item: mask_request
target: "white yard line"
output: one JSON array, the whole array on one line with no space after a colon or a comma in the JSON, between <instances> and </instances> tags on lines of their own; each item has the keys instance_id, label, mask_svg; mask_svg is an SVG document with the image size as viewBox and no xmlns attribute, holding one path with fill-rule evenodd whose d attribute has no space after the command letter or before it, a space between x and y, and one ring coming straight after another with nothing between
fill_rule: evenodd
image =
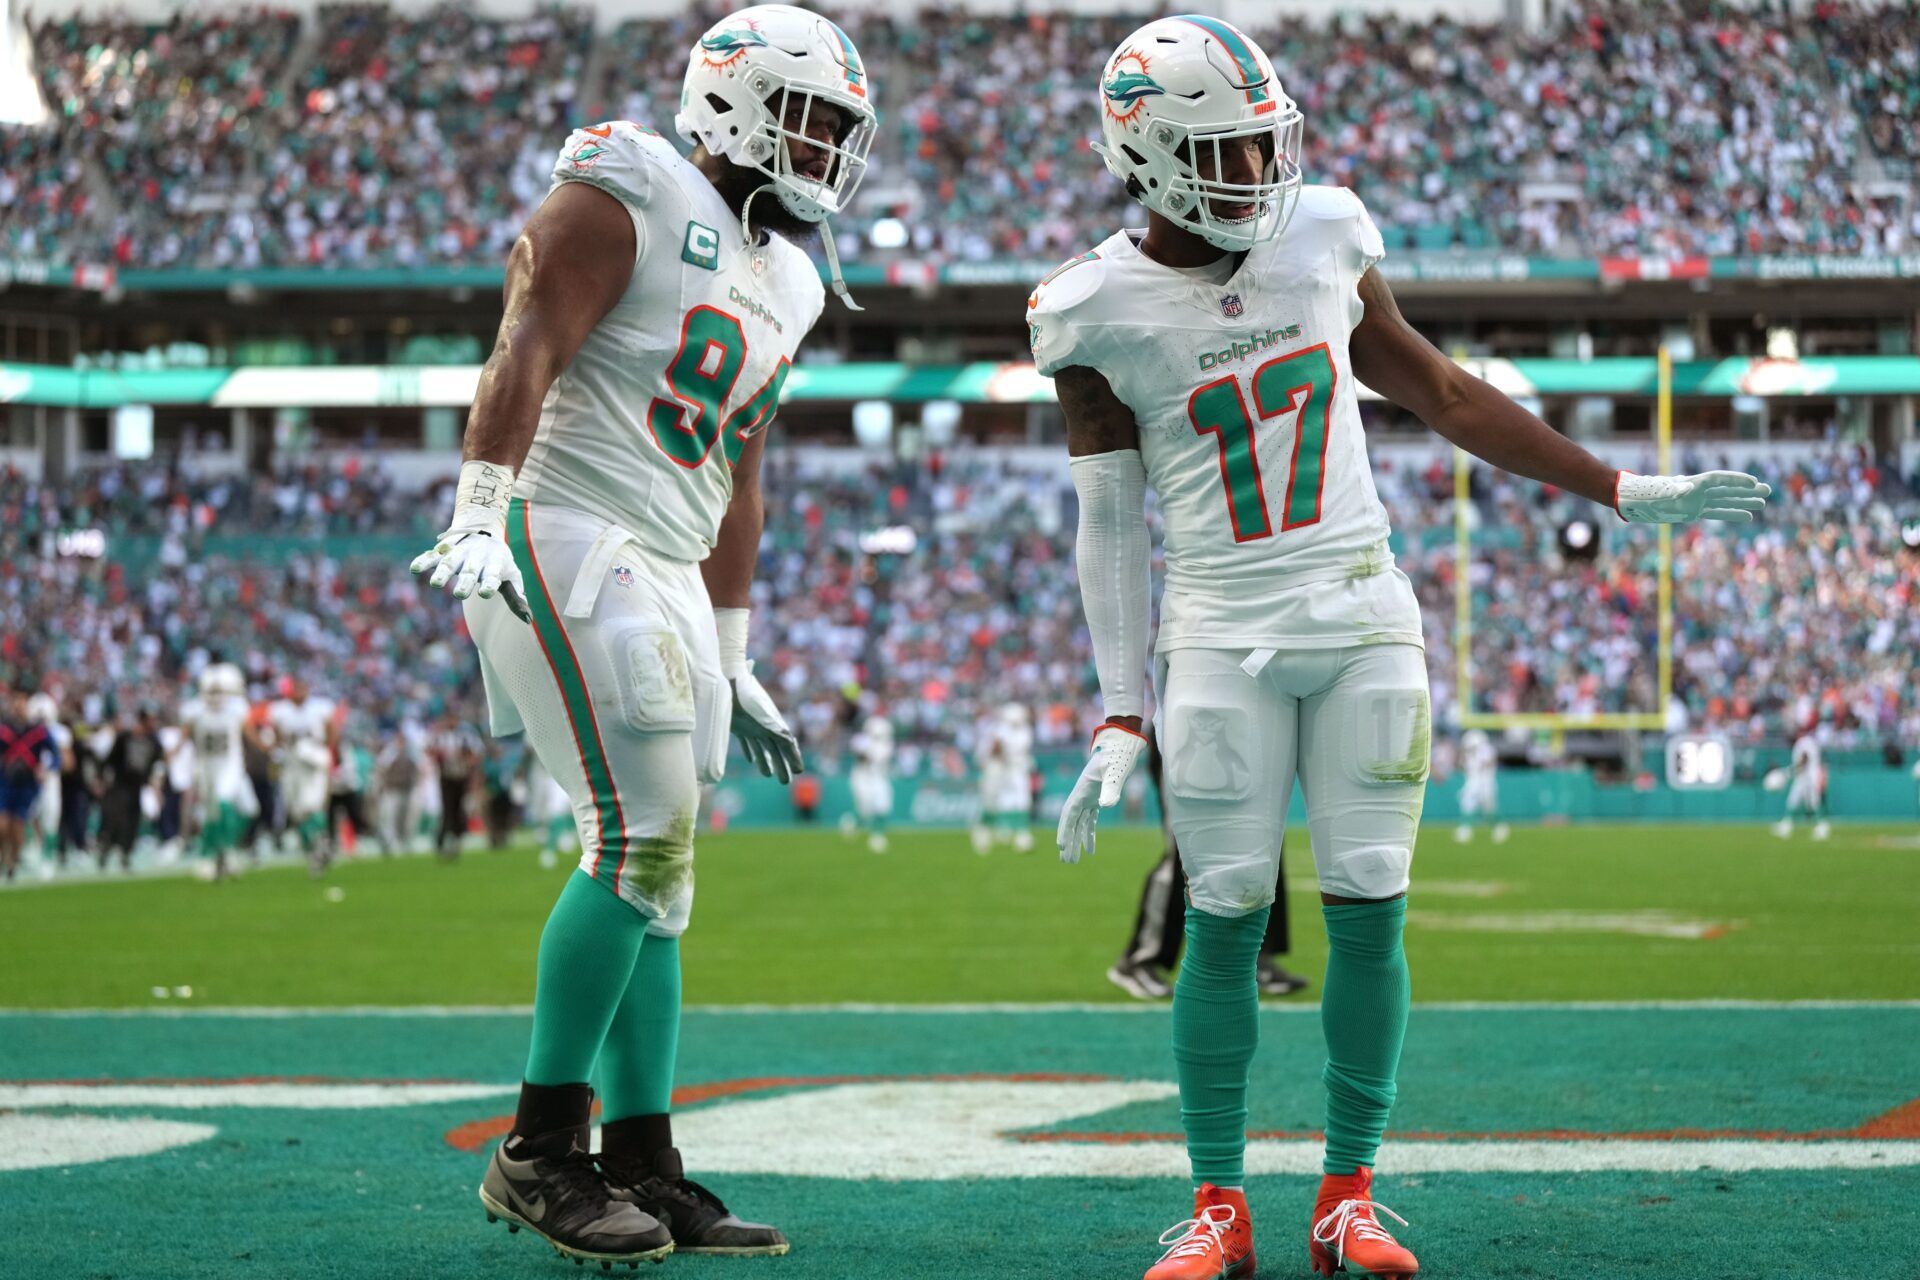
<instances>
[{"instance_id":1,"label":"white yard line","mask_svg":"<svg viewBox=\"0 0 1920 1280\"><path fill-rule=\"evenodd\" d=\"M191 1005L184 1003L146 1007L47 1009L0 1007L0 1018L197 1018L286 1019L338 1017L401 1018L519 1017L530 1015L532 1005L315 1006L301 1007ZM1628 1012L1650 1010L1698 1011L1711 1010L1778 1012L1833 1010L1920 1009L1920 1000L1862 1000L1830 999L1784 1000L1699 999L1695 1000L1585 1001L1463 1001L1414 1003L1414 1010L1431 1013L1530 1012ZM1124 1014L1167 1014L1171 1006L1164 1003L1045 1002L1037 1003L852 1003L688 1005L685 1012L716 1015L960 1015L993 1014L1046 1015L1065 1013ZM1318 1014L1318 1003L1267 1003L1262 1011L1289 1014Z\"/></svg>"}]
</instances>

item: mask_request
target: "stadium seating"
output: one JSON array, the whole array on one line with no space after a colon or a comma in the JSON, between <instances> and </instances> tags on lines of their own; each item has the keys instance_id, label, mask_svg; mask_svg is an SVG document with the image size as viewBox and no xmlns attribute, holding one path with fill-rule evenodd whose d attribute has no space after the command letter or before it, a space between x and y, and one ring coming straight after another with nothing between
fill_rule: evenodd
<instances>
[{"instance_id":1,"label":"stadium seating","mask_svg":"<svg viewBox=\"0 0 1920 1280\"><path fill-rule=\"evenodd\" d=\"M454 709L478 724L485 716L457 605L407 576L410 548L433 534L447 495L400 492L375 469L311 467L273 477L206 477L156 464L105 468L58 489L0 475L0 599L14 647L0 655L0 683L61 677L70 698L112 704L171 696L214 650L241 661L258 682L301 670L374 723ZM1031 706L1041 747L1077 745L1097 694L1072 565L1073 495L1063 468L1024 470L1003 454L965 453L923 466L865 464L823 451L788 456L770 455L768 521L756 591L755 655L816 757L832 765L855 724L849 697L887 709L913 766L959 769L980 721L1009 699ZM1834 448L1788 471L1745 456L1685 458L1689 469L1729 461L1766 475L1781 493L1757 526L1682 530L1674 539L1676 690L1689 724L1722 728L1743 742L1777 741L1825 712L1846 746L1920 741L1920 692L1911 679L1911 654L1920 651L1920 557L1902 550L1895 516L1920 511L1920 476L1900 477L1856 447ZM1590 563L1561 558L1555 539L1564 520L1595 514L1588 504L1507 479L1483 476L1475 492L1478 524L1514 535L1475 544L1473 682L1476 709L1561 712L1657 710L1653 636L1656 562L1652 534L1615 525L1609 553ZM1425 617L1437 726L1455 723L1453 473L1437 450L1428 465L1376 468ZM52 529L101 528L111 554L93 562L19 553ZM904 524L919 534L912 551L864 555L861 534Z\"/></svg>"},{"instance_id":2,"label":"stadium seating","mask_svg":"<svg viewBox=\"0 0 1920 1280\"><path fill-rule=\"evenodd\" d=\"M1907 252L1920 241L1913 120L1920 111L1920 29L1850 0L1824 0L1810 11L1587 0L1531 31L1388 14L1338 28L1305 22L1256 30L1307 116L1306 165L1314 180L1356 188L1400 243L1428 250L1501 248L1553 256ZM49 20L33 32L42 89L57 122L53 131L0 130L0 193L24 193L27 217L0 200L0 239L18 256L155 266L494 264L544 190L548 162L568 126L610 116L639 118L669 132L687 47L719 9L618 25L596 59L588 14L547 8L517 19L479 18L453 5L410 19L373 4L320 7L308 32L292 13L260 8L229 19L178 18L164 27L112 19ZM853 250L882 217L902 222L909 254L948 261L1064 258L1105 235L1126 215L1127 201L1087 146L1097 121L1096 70L1134 20L1026 12L1009 18L931 6L910 15L869 7L839 13L883 87L873 175L839 230Z\"/></svg>"}]
</instances>

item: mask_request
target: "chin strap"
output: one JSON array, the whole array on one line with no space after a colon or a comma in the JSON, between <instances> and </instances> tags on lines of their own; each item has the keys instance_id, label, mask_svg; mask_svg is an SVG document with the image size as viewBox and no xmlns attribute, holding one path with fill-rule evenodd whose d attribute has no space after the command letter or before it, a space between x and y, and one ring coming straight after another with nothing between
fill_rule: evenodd
<instances>
[{"instance_id":1,"label":"chin strap","mask_svg":"<svg viewBox=\"0 0 1920 1280\"><path fill-rule=\"evenodd\" d=\"M823 248L829 269L831 288L849 310L858 312L864 310L852 298L843 277L835 243L834 233L829 221L823 218L819 224Z\"/></svg>"},{"instance_id":2,"label":"chin strap","mask_svg":"<svg viewBox=\"0 0 1920 1280\"><path fill-rule=\"evenodd\" d=\"M856 312L864 310L852 298L844 279L830 222L823 217L818 224L823 248L829 270L830 287L848 309ZM757 188L743 201L740 217L742 236L750 246L754 241L754 234L750 224L750 210L754 199L763 192L773 189L773 184L769 183Z\"/></svg>"}]
</instances>

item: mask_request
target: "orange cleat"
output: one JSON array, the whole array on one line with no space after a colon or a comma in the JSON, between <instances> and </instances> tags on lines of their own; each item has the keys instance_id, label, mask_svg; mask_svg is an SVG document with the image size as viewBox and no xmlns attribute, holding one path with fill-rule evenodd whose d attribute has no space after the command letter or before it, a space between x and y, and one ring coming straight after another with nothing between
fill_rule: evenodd
<instances>
[{"instance_id":1,"label":"orange cleat","mask_svg":"<svg viewBox=\"0 0 1920 1280\"><path fill-rule=\"evenodd\" d=\"M1196 1190L1194 1216L1161 1233L1160 1244L1172 1246L1146 1274L1145 1280L1243 1280L1254 1275L1255 1263L1250 1216L1243 1192L1223 1190L1209 1183Z\"/></svg>"},{"instance_id":2,"label":"orange cleat","mask_svg":"<svg viewBox=\"0 0 1920 1280\"><path fill-rule=\"evenodd\" d=\"M1404 1225L1406 1221L1395 1212L1371 1200L1372 1169L1360 1166L1351 1175L1325 1175L1316 1200L1310 1231L1310 1259L1315 1272L1328 1277L1343 1269L1352 1276L1384 1280L1408 1280L1418 1272L1418 1264L1411 1252L1397 1242L1375 1217L1377 1211Z\"/></svg>"}]
</instances>

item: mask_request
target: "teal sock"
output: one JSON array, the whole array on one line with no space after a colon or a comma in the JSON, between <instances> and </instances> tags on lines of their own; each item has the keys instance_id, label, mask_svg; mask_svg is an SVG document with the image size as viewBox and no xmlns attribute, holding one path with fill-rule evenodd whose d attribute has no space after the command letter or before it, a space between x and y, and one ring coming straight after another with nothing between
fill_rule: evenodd
<instances>
[{"instance_id":1,"label":"teal sock","mask_svg":"<svg viewBox=\"0 0 1920 1280\"><path fill-rule=\"evenodd\" d=\"M1377 902L1323 905L1330 950L1322 996L1322 1022L1329 1055L1323 1078L1328 1092L1324 1172L1347 1175L1360 1166L1372 1167L1396 1094L1396 1076L1410 1007L1410 978L1401 940L1407 902L1400 898Z\"/></svg>"},{"instance_id":2,"label":"teal sock","mask_svg":"<svg viewBox=\"0 0 1920 1280\"><path fill-rule=\"evenodd\" d=\"M670 1111L681 1010L681 975L678 938L648 935L641 947L629 981L618 1006L600 1054L597 1076L603 1123L638 1115L660 1115Z\"/></svg>"},{"instance_id":3,"label":"teal sock","mask_svg":"<svg viewBox=\"0 0 1920 1280\"><path fill-rule=\"evenodd\" d=\"M578 869L570 877L543 930L539 949L532 1039L525 1079L536 1086L588 1083L617 1008L629 984L648 924L646 917Z\"/></svg>"},{"instance_id":4,"label":"teal sock","mask_svg":"<svg viewBox=\"0 0 1920 1280\"><path fill-rule=\"evenodd\" d=\"M1185 947L1173 998L1173 1045L1180 1091L1182 1119L1194 1181L1225 1186L1243 1184L1249 1074L1258 1039L1257 959L1269 912L1264 908L1236 918L1214 916L1189 905L1186 912Z\"/></svg>"}]
</instances>

